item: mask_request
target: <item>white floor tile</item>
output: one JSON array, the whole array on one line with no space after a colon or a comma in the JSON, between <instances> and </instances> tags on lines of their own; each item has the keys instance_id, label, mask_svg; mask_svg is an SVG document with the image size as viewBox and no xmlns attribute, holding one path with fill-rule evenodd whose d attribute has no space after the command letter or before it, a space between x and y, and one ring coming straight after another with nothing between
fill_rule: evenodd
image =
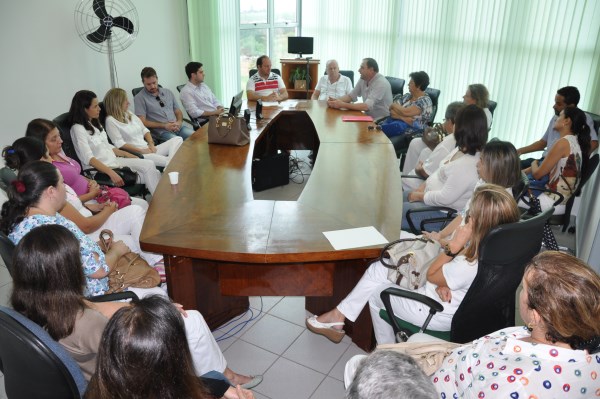
<instances>
[{"instance_id":1,"label":"white floor tile","mask_svg":"<svg viewBox=\"0 0 600 399\"><path fill-rule=\"evenodd\" d=\"M298 325L304 328L305 326L305 318L310 317L310 313L305 310L305 297L285 297L269 311L269 314L273 315Z\"/></svg>"},{"instance_id":2,"label":"white floor tile","mask_svg":"<svg viewBox=\"0 0 600 399\"><path fill-rule=\"evenodd\" d=\"M216 336L213 332L213 335L217 341L217 343L222 352L223 352L237 340L238 338L234 336L225 339L219 340L217 339L222 335L218 331Z\"/></svg>"},{"instance_id":3,"label":"white floor tile","mask_svg":"<svg viewBox=\"0 0 600 399\"><path fill-rule=\"evenodd\" d=\"M268 397L253 390L253 394L255 399L272 399Z\"/></svg>"},{"instance_id":4,"label":"white floor tile","mask_svg":"<svg viewBox=\"0 0 600 399\"><path fill-rule=\"evenodd\" d=\"M265 350L241 340L236 340L224 353L228 367L234 371L241 374L250 375L264 374L269 368L276 361L278 356Z\"/></svg>"},{"instance_id":5,"label":"white floor tile","mask_svg":"<svg viewBox=\"0 0 600 399\"><path fill-rule=\"evenodd\" d=\"M326 377L324 381L320 385L315 392L311 397L311 399L325 399L336 398L341 399L345 397L345 388L343 382L337 380L330 377Z\"/></svg>"},{"instance_id":6,"label":"white floor tile","mask_svg":"<svg viewBox=\"0 0 600 399\"><path fill-rule=\"evenodd\" d=\"M275 297L271 296L255 296L253 297L249 297L250 307L255 309L260 310L262 305L262 312L267 313L284 297L279 296Z\"/></svg>"},{"instance_id":7,"label":"white floor tile","mask_svg":"<svg viewBox=\"0 0 600 399\"><path fill-rule=\"evenodd\" d=\"M341 357L348 347L349 343L340 342L339 344L333 343L323 336L315 334L306 329L302 334L282 356L290 360L311 368L324 374L328 374Z\"/></svg>"},{"instance_id":8,"label":"white floor tile","mask_svg":"<svg viewBox=\"0 0 600 399\"><path fill-rule=\"evenodd\" d=\"M280 357L271 368L265 373L263 382L253 390L274 399L308 399L326 377L325 375Z\"/></svg>"},{"instance_id":9,"label":"white floor tile","mask_svg":"<svg viewBox=\"0 0 600 399\"><path fill-rule=\"evenodd\" d=\"M255 309L251 309L240 317L233 318L236 320L224 324L213 331L213 335L216 339L222 337L229 337L233 336L238 338L251 328L253 325L263 317L265 313L261 313Z\"/></svg>"},{"instance_id":10,"label":"white floor tile","mask_svg":"<svg viewBox=\"0 0 600 399\"><path fill-rule=\"evenodd\" d=\"M279 355L286 351L305 329L289 322L267 314L259 321L252 326L252 328L242 335L240 339Z\"/></svg>"},{"instance_id":11,"label":"white floor tile","mask_svg":"<svg viewBox=\"0 0 600 399\"><path fill-rule=\"evenodd\" d=\"M338 361L330 372L328 376L343 382L344 375L345 365L347 361L351 358L356 355L364 355L368 353L358 347L354 344L351 344L346 351Z\"/></svg>"}]
</instances>

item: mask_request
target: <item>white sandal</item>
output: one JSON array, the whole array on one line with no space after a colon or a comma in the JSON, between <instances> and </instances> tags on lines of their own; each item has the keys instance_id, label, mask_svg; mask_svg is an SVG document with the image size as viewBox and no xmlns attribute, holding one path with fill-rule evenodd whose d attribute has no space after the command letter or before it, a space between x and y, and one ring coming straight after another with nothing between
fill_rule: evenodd
<instances>
[{"instance_id":1,"label":"white sandal","mask_svg":"<svg viewBox=\"0 0 600 399\"><path fill-rule=\"evenodd\" d=\"M323 323L318 321L316 315L306 319L305 323L307 328L314 333L319 334L324 336L330 340L335 343L339 343L343 338L345 334L344 330L336 329L332 327L337 326L343 326L344 322Z\"/></svg>"}]
</instances>

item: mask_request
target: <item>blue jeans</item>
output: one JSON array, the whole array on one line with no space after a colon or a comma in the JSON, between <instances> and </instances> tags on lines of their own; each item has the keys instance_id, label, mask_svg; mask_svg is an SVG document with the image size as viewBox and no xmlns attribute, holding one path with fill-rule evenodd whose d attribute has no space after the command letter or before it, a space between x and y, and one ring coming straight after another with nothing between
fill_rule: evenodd
<instances>
[{"instance_id":1,"label":"blue jeans","mask_svg":"<svg viewBox=\"0 0 600 399\"><path fill-rule=\"evenodd\" d=\"M186 125L182 125L179 131L173 132L163 129L152 129L152 134L153 138L158 138L161 142L165 142L174 137L179 136L185 140L189 137L194 133L193 129Z\"/></svg>"},{"instance_id":2,"label":"blue jeans","mask_svg":"<svg viewBox=\"0 0 600 399\"><path fill-rule=\"evenodd\" d=\"M402 210L403 214L401 229L407 231L412 232L406 216L407 210L416 209L429 206L422 202L408 202L408 191L404 191L403 196L403 206ZM416 229L420 229L420 224L422 220L444 217L448 214L441 211L424 211L426 212L411 213L411 219ZM442 223L429 223L424 226L426 231L438 231L442 229Z\"/></svg>"},{"instance_id":3,"label":"blue jeans","mask_svg":"<svg viewBox=\"0 0 600 399\"><path fill-rule=\"evenodd\" d=\"M408 129L413 129L414 127L405 122L401 120L392 118L393 117L389 117L383 121L380 125L383 131L388 137L392 137L404 134Z\"/></svg>"}]
</instances>

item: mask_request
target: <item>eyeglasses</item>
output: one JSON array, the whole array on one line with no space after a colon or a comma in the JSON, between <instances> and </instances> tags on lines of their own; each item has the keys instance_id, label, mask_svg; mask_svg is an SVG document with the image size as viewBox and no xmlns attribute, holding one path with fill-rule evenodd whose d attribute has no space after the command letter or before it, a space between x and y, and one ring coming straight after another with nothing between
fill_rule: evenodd
<instances>
[{"instance_id":1,"label":"eyeglasses","mask_svg":"<svg viewBox=\"0 0 600 399\"><path fill-rule=\"evenodd\" d=\"M369 131L374 131L372 130L378 131L382 131L382 127L379 125L369 125L368 128Z\"/></svg>"},{"instance_id":2,"label":"eyeglasses","mask_svg":"<svg viewBox=\"0 0 600 399\"><path fill-rule=\"evenodd\" d=\"M155 97L158 102L159 100L159 103L161 107L165 107L165 105L163 101L162 101L158 95Z\"/></svg>"}]
</instances>

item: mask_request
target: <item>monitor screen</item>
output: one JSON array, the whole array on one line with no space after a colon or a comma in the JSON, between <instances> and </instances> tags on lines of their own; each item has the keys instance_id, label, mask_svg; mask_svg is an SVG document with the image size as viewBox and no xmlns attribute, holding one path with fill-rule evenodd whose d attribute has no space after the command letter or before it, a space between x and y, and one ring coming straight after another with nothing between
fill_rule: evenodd
<instances>
[{"instance_id":1,"label":"monitor screen","mask_svg":"<svg viewBox=\"0 0 600 399\"><path fill-rule=\"evenodd\" d=\"M240 110L242 103L242 101L243 91L241 91L233 97L232 100L229 110L229 114L236 116L237 114Z\"/></svg>"},{"instance_id":2,"label":"monitor screen","mask_svg":"<svg viewBox=\"0 0 600 399\"><path fill-rule=\"evenodd\" d=\"M298 54L301 56L304 54L313 54L313 37L288 37L288 53L293 54Z\"/></svg>"}]
</instances>

